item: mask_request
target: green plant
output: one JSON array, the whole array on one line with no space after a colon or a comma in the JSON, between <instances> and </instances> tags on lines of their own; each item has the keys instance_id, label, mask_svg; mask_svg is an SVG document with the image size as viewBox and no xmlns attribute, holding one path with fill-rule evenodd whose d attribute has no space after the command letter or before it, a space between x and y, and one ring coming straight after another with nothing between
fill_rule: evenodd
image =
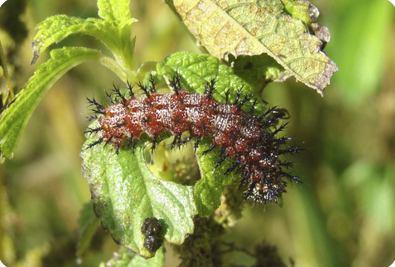
<instances>
[{"instance_id":1,"label":"green plant","mask_svg":"<svg viewBox=\"0 0 395 267\"><path fill-rule=\"evenodd\" d=\"M264 1L240 5L229 2L201 1L198 7L190 1L166 1L211 55L200 55L184 52L175 53L157 64L147 64L135 65L133 51L135 39L131 39L132 25L136 20L130 18L129 1L98 1L99 18L82 19L63 15L54 16L37 25L38 32L33 41L34 63L42 51L72 34L85 34L95 37L107 46L113 56L107 56L97 50L80 47L65 47L51 51L51 58L38 67L34 75L5 111L2 115L0 123L1 149L2 159L11 157L18 139L34 109L52 84L71 68L88 60L93 60L109 68L124 81L146 81L152 73L158 80L159 85L164 87L177 71L187 89L192 92L201 93L210 78L217 77L215 99L224 100L227 89L235 92L243 86L243 94L253 94L258 97L257 110L262 112L265 108L259 97L264 87L272 81L282 81L291 76L313 88L323 95L323 91L337 67L321 50L323 43L329 41L329 35L326 29L315 22L318 12L310 3L303 1ZM159 210L168 216L164 222L168 230L163 239L173 244L180 245L184 243L186 236L194 232L198 245L194 249L205 250L211 253L211 263L200 263L205 256L195 262L196 266L206 266L219 260L214 248L220 245L220 237L225 227L240 216L241 203L235 198L234 177L229 175L223 178L220 172L212 172L214 161L218 154L198 158L202 179L193 187L169 182L158 184L159 179L170 174L151 171L147 166L144 151L150 140L140 140L135 154L122 152L117 156L111 147L100 147L96 150L84 149L82 153L85 174L94 194L95 211L100 217L103 226L109 229L114 239L126 247L147 258L155 256L152 260L142 262L156 266L163 264L163 247L155 253L144 248L144 235L141 231L141 226L147 217L157 216ZM83 212L81 244L78 253L82 255L98 225L90 204ZM127 258L128 250L122 250L118 259L114 259L113 265L142 266L140 257ZM168 197L167 201L151 197L147 202L146 195L153 195L154 189ZM196 152L197 156L210 147L209 142L203 142ZM184 246L180 248L182 255L196 255ZM104 186L110 184L123 190L115 192ZM200 217L212 216L217 209L216 215L209 221L203 221ZM94 137L88 135L86 144L92 143ZM141 204L138 212L129 208ZM133 183L128 182L128 177L133 177ZM193 256L184 258L188 263ZM122 170L123 175L119 175L118 170ZM113 209L105 208L111 204Z\"/></svg>"}]
</instances>

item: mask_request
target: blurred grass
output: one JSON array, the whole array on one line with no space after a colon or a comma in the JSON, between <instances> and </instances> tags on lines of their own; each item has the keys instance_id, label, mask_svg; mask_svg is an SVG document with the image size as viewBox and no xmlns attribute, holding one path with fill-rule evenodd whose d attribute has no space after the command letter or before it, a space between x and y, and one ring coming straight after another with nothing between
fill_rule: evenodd
<instances>
[{"instance_id":1,"label":"blurred grass","mask_svg":"<svg viewBox=\"0 0 395 267\"><path fill-rule=\"evenodd\" d=\"M264 239L277 246L284 259L292 257L297 266L312 267L353 266L357 267L388 266L395 260L395 84L394 76L395 70L395 9L389 1L313 1L321 11L320 23L329 27L333 38L324 51L338 64L338 69L323 99L311 89L291 79L281 84L271 84L265 89L264 97L272 106L279 105L288 109L292 117L286 133L294 137L295 144L301 144L306 150L291 159L296 162L292 172L300 176L305 184L291 186L284 198L284 209L275 205L259 206L247 205L243 218L230 233L229 239L250 248ZM11 266L76 266L75 253L77 222L80 208L90 197L89 190L81 174L79 152L83 142L83 133L87 126L88 107L84 95L104 98L103 89L111 89L112 83L120 84L119 79L100 66L90 63L76 68L63 77L46 96L33 115L20 142L14 158L1 167L0 177L2 182L1 201L3 240L0 260L7 259ZM158 0L132 1L131 12L139 21L135 25L133 34L137 36L136 53L138 62L159 61L171 53L184 50L197 52L198 50L184 29L163 2ZM16 43L0 28L0 37L6 52L18 46L16 54L8 62L20 67L12 70L15 86L21 88L36 66L30 67L31 53L30 46L34 25L50 15L61 13L83 17L96 15L96 1L71 1L29 0L23 20L27 23L29 34L22 43ZM95 245L84 260L82 266L98 266L98 262L108 260L117 248L107 233L99 232L95 238ZM75 37L57 45L83 45L102 49L94 39ZM168 261L168 266L174 266L173 261ZM39 60L47 59L44 53Z\"/></svg>"}]
</instances>

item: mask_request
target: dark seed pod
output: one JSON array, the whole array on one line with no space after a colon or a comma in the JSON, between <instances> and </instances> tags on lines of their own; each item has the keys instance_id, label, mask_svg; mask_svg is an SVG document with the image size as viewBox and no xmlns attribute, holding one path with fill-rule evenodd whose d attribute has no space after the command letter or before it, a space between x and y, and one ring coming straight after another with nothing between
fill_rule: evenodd
<instances>
[{"instance_id":1,"label":"dark seed pod","mask_svg":"<svg viewBox=\"0 0 395 267\"><path fill-rule=\"evenodd\" d=\"M162 226L160 222L157 218L153 217L151 218L146 218L141 229L141 231L145 236L144 243L144 247L148 250L152 252L154 252L160 248L160 247L163 243L163 237L161 236Z\"/></svg>"},{"instance_id":2,"label":"dark seed pod","mask_svg":"<svg viewBox=\"0 0 395 267\"><path fill-rule=\"evenodd\" d=\"M163 238L159 236L147 236L144 240L144 248L145 248L150 251L153 252L157 251L161 246L163 243Z\"/></svg>"},{"instance_id":3,"label":"dark seed pod","mask_svg":"<svg viewBox=\"0 0 395 267\"><path fill-rule=\"evenodd\" d=\"M151 236L155 235L155 236L159 235L162 229L162 226L158 219L154 217L150 218L146 218L141 229L141 231L144 235Z\"/></svg>"}]
</instances>

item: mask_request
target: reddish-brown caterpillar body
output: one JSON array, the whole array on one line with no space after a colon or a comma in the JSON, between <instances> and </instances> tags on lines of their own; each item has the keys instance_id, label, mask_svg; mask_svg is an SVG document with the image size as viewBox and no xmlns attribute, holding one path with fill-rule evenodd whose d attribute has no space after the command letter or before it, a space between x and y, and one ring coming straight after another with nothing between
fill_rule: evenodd
<instances>
[{"instance_id":1,"label":"reddish-brown caterpillar body","mask_svg":"<svg viewBox=\"0 0 395 267\"><path fill-rule=\"evenodd\" d=\"M229 93L226 94L226 104L220 103L214 99L213 92L215 83L214 79L206 85L205 93L201 95L182 90L179 78L176 74L170 84L175 93L172 94L158 94L151 76L150 86L138 85L145 93L145 98L138 98L134 96L131 85L129 85L130 98L126 98L116 87L115 92L119 101L115 102L109 95L107 95L112 105L105 107L94 100L88 99L89 103L95 107L95 112L99 114L98 119L100 127L86 130L89 134L94 132L99 139L88 147L92 147L100 143L112 144L118 151L122 147L130 147L133 151L135 142L145 132L152 140L154 149L160 135L164 132L169 132L175 137L171 147L182 145L193 139L196 149L202 137L209 137L213 140L211 147L202 154L204 155L218 147L220 151L219 161L215 164L219 167L228 157L234 161L226 171L225 175L235 171L239 172L241 177L241 186L247 185L247 189L244 194L244 199L251 199L256 202L263 203L273 201L277 202L284 192L287 183L283 178L300 183L299 178L295 177L283 170L292 164L279 159L282 154L298 152L299 147L284 147L289 138L275 136L285 127L285 123L276 129L272 129L281 118L280 113L288 113L282 109L271 109L260 116L253 115L256 101L248 112L242 110L243 106L251 97L240 98L241 90L237 92L236 99L231 103L229 99ZM189 131L189 137L182 139L182 134Z\"/></svg>"}]
</instances>

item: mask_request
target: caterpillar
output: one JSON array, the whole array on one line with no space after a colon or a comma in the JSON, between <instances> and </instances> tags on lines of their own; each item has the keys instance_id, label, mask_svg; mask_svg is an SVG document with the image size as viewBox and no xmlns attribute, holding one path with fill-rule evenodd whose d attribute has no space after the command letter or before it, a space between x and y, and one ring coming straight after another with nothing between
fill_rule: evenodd
<instances>
[{"instance_id":1,"label":"caterpillar","mask_svg":"<svg viewBox=\"0 0 395 267\"><path fill-rule=\"evenodd\" d=\"M191 93L183 90L179 75L175 74L169 83L174 92L170 94L161 94L157 93L154 80L151 75L149 86L145 86L139 83L139 88L145 93L143 98L135 97L132 87L128 82L129 98L122 94L119 89L114 86L115 100L106 92L111 105L107 107L88 97L88 102L92 105L97 116L91 118L99 120L99 128L89 128L86 132L97 136L97 140L89 145L90 148L101 143L110 144L116 149L116 153L122 148L129 148L134 151L136 142L144 132L152 139L152 150L163 132L170 132L174 137L171 147L179 147L193 140L195 150L203 137L210 137L212 141L211 145L201 156L205 155L214 149L219 150L219 159L216 163L217 168L228 158L233 160L229 168L225 171L226 175L234 171L240 174L240 187L246 187L244 194L244 200L250 199L259 203L278 202L282 195L286 190L287 182L284 178L300 184L300 179L284 170L293 164L282 160L280 155L298 152L301 148L287 146L287 142L292 138L278 137L278 133L284 129L286 123L277 127L278 121L289 113L284 109L271 108L260 116L254 115L256 99L248 111L243 110L243 106L251 97L241 97L242 89L238 90L236 97L232 102L229 98L230 92L226 92L226 100L224 104L219 102L212 96L215 89L215 78L206 84L204 94ZM189 132L189 136L182 138L184 132Z\"/></svg>"}]
</instances>

